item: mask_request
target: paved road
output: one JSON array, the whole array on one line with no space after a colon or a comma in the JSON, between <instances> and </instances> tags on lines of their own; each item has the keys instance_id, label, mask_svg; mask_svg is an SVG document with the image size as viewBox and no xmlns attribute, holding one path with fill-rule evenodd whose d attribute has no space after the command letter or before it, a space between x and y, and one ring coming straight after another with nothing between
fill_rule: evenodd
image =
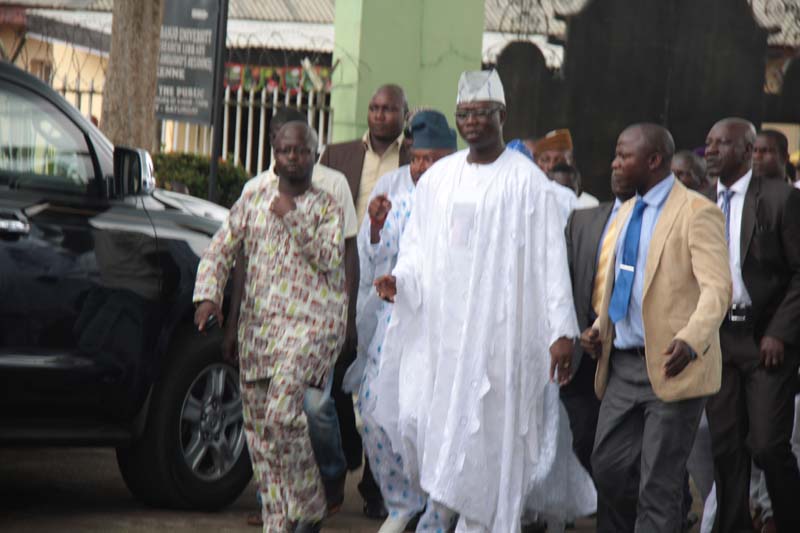
<instances>
[{"instance_id":1,"label":"paved road","mask_svg":"<svg viewBox=\"0 0 800 533\"><path fill-rule=\"evenodd\" d=\"M7 532L164 532L244 532L257 533L259 529L245 525L245 517L255 506L255 489L253 483L232 506L218 513L194 513L158 510L146 507L134 500L126 488L118 471L113 450L94 448L40 448L36 449L0 449L0 531ZM381 524L366 519L361 515L360 501L355 488L359 475L350 475L348 481L347 498L343 510L327 521L323 529L324 533L374 533ZM574 532L585 533L594 531L593 522L581 521Z\"/></svg>"}]
</instances>

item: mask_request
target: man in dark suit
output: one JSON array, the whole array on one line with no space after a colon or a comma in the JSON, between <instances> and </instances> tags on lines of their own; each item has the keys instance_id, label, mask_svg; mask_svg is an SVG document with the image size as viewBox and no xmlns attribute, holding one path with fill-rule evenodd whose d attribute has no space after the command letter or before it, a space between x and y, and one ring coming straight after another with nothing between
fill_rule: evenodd
<instances>
[{"instance_id":1,"label":"man in dark suit","mask_svg":"<svg viewBox=\"0 0 800 533\"><path fill-rule=\"evenodd\" d=\"M403 142L403 128L408 109L406 98L402 88L396 85L384 85L377 90L370 101L368 112L368 130L361 139L328 145L320 158L319 163L344 173L347 178L356 208L358 223L363 219L372 190L381 176L410 162L408 152ZM356 271L355 277L348 276L348 293L349 299L346 341L335 366L332 393L336 406L343 448L349 469L358 469L362 460L362 447L361 438L356 427L352 396L342 390L342 383L346 370L355 359L358 341L355 324L357 292L359 283L357 256L357 250L346 249L346 257L355 257L357 262L345 266ZM364 514L371 518L382 519L386 517L380 490L372 477L367 460L359 490L365 501ZM354 278L355 284L349 282Z\"/></svg>"},{"instance_id":2,"label":"man in dark suit","mask_svg":"<svg viewBox=\"0 0 800 533\"><path fill-rule=\"evenodd\" d=\"M720 335L723 357L722 386L720 392L708 401L707 410L715 462L715 476L718 505L716 530L723 532L753 531L748 505L751 460L764 471L778 532L800 532L800 509L796 502L800 489L800 473L790 447L798 366L800 333L800 192L783 182L752 175L752 162L756 133L754 126L745 119L724 119L714 125L707 137L705 155L710 175L720 177L717 186L708 193L725 213L733 288L732 306L722 324Z\"/></svg>"},{"instance_id":3,"label":"man in dark suit","mask_svg":"<svg viewBox=\"0 0 800 533\"><path fill-rule=\"evenodd\" d=\"M616 201L605 202L594 208L576 210L572 212L565 231L575 310L580 330L583 331L591 326L597 318L604 278L613 245L618 235L618 224L614 223L619 207L635 194L635 189L625 186L613 176L610 184ZM567 411L573 438L573 450L584 468L591 474L591 456L595 435L600 404L594 390L594 379L597 363L592 357L584 357L583 349L578 343L574 352L572 366L574 372L571 381L560 388L560 397Z\"/></svg>"}]
</instances>

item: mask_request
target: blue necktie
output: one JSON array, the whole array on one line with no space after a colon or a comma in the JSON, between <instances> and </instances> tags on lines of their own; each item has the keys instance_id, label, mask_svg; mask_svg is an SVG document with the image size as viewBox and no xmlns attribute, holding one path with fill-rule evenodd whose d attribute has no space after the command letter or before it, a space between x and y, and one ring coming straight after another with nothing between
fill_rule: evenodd
<instances>
[{"instance_id":1,"label":"blue necktie","mask_svg":"<svg viewBox=\"0 0 800 533\"><path fill-rule=\"evenodd\" d=\"M730 245L730 201L735 191L728 189L720 192L722 199L722 209L725 219L725 230L726 240Z\"/></svg>"},{"instance_id":2,"label":"blue necktie","mask_svg":"<svg viewBox=\"0 0 800 533\"><path fill-rule=\"evenodd\" d=\"M642 198L638 198L629 221L623 245L622 258L609 305L609 317L615 323L622 319L626 316L631 295L637 261L643 214L647 205Z\"/></svg>"}]
</instances>

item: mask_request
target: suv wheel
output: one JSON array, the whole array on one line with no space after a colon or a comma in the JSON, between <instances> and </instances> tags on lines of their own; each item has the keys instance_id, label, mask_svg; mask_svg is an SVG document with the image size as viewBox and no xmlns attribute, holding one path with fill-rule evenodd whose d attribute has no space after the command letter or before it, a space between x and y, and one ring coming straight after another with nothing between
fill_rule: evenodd
<instances>
[{"instance_id":1,"label":"suv wheel","mask_svg":"<svg viewBox=\"0 0 800 533\"><path fill-rule=\"evenodd\" d=\"M222 361L220 354L220 333L216 331L209 335L186 334L174 350L175 355L155 386L150 403L147 425L141 438L129 447L117 449L118 464L128 487L137 498L151 505L206 510L224 507L236 499L250 480L252 471L246 446L237 369Z\"/></svg>"}]
</instances>

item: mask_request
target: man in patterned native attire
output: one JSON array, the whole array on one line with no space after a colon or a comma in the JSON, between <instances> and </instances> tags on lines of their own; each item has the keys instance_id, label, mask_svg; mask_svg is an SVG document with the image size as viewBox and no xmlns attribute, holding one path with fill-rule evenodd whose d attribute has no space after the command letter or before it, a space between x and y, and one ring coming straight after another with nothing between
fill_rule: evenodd
<instances>
[{"instance_id":1,"label":"man in patterned native attire","mask_svg":"<svg viewBox=\"0 0 800 533\"><path fill-rule=\"evenodd\" d=\"M295 122L286 124L278 133L275 143L275 170L279 181L265 180L257 186L246 189L215 236L200 262L194 296L197 328L202 331L212 314L222 324L221 306L225 284L239 246L243 243L246 260L246 283L239 324L239 342L243 408L247 440L261 492L264 532L317 533L326 510L324 491L311 446L302 402L307 387L322 388L344 337L347 302L343 263L342 210L333 196L310 183L317 145L316 134L306 124Z\"/></svg>"}]
</instances>

